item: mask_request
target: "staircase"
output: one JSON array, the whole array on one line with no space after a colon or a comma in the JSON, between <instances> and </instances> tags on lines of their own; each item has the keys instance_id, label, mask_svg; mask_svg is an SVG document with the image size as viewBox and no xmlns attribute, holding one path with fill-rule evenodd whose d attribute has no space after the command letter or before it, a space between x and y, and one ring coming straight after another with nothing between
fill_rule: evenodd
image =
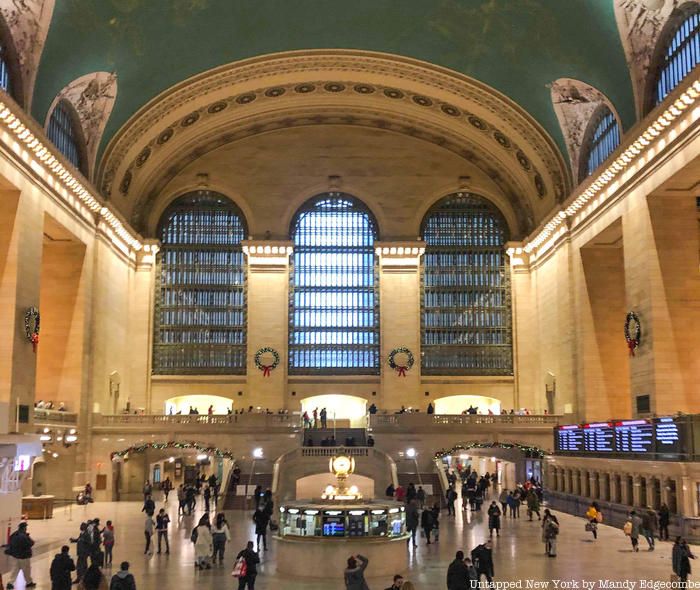
<instances>
[{"instance_id":1,"label":"staircase","mask_svg":"<svg viewBox=\"0 0 700 590\"><path fill-rule=\"evenodd\" d=\"M232 486L230 478L226 488L223 509L226 510L233 510L237 509L244 510L248 509L253 510L254 506L254 502L252 498L252 492L256 485L260 485L263 491L271 489L273 476L272 473L254 473L251 479L250 473L241 475L239 484L235 488ZM251 486L246 495L241 495L244 488L249 485Z\"/></svg>"},{"instance_id":2,"label":"staircase","mask_svg":"<svg viewBox=\"0 0 700 590\"><path fill-rule=\"evenodd\" d=\"M309 446L309 440L313 441L313 446L316 447L322 446L322 442L326 439L330 439L331 436L335 436L336 446L346 446L346 440L350 439L354 439L354 446L361 447L366 446L366 430L363 428L336 428L335 430L331 428L322 429L305 429L303 432L303 446Z\"/></svg>"},{"instance_id":3,"label":"staircase","mask_svg":"<svg viewBox=\"0 0 700 590\"><path fill-rule=\"evenodd\" d=\"M426 504L431 506L438 501L441 507L446 507L446 501L439 475L434 473L398 473L398 478L399 482L404 489L408 488L409 483L413 483L417 489L421 484L427 490L426 486L432 486L432 494L426 493Z\"/></svg>"}]
</instances>

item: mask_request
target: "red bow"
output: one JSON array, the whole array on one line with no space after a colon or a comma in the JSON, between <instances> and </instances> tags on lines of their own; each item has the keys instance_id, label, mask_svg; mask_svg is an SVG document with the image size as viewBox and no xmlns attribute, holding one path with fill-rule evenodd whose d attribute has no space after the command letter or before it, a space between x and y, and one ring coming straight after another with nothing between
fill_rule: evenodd
<instances>
[{"instance_id":1,"label":"red bow","mask_svg":"<svg viewBox=\"0 0 700 590\"><path fill-rule=\"evenodd\" d=\"M264 365L262 367L263 373L263 377L268 377L272 374L271 373L272 366Z\"/></svg>"},{"instance_id":2,"label":"red bow","mask_svg":"<svg viewBox=\"0 0 700 590\"><path fill-rule=\"evenodd\" d=\"M37 347L39 343L39 336L37 333L33 333L30 339L33 347L33 352L36 353Z\"/></svg>"},{"instance_id":3,"label":"red bow","mask_svg":"<svg viewBox=\"0 0 700 590\"><path fill-rule=\"evenodd\" d=\"M635 350L638 345L638 343L636 339L630 339L627 341L628 345L630 356L635 356Z\"/></svg>"},{"instance_id":4,"label":"red bow","mask_svg":"<svg viewBox=\"0 0 700 590\"><path fill-rule=\"evenodd\" d=\"M397 369L399 378L400 377L406 377L406 372L408 368L407 366L398 366Z\"/></svg>"}]
</instances>

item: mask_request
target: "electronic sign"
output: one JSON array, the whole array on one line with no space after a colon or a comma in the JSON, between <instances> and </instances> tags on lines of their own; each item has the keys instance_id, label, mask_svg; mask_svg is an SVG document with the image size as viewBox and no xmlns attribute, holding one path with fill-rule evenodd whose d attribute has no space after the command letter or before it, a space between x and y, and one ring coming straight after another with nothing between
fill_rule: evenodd
<instances>
[{"instance_id":1,"label":"electronic sign","mask_svg":"<svg viewBox=\"0 0 700 590\"><path fill-rule=\"evenodd\" d=\"M615 451L614 430L612 423L608 422L599 422L597 423L589 423L583 425L584 437L584 451L596 453L611 453Z\"/></svg>"},{"instance_id":2,"label":"electronic sign","mask_svg":"<svg viewBox=\"0 0 700 590\"><path fill-rule=\"evenodd\" d=\"M650 453L654 451L654 426L649 420L643 419L627 420L614 422L615 444L615 451L621 453Z\"/></svg>"},{"instance_id":3,"label":"electronic sign","mask_svg":"<svg viewBox=\"0 0 700 590\"><path fill-rule=\"evenodd\" d=\"M559 426L556 431L556 439L555 444L556 450L566 452L580 452L584 450L584 439L583 430L581 426L577 424L569 425Z\"/></svg>"},{"instance_id":4,"label":"electronic sign","mask_svg":"<svg viewBox=\"0 0 700 590\"><path fill-rule=\"evenodd\" d=\"M676 419L672 417L661 417L654 419L655 439L655 452L661 454L682 454L683 448L681 433L682 432Z\"/></svg>"}]
</instances>

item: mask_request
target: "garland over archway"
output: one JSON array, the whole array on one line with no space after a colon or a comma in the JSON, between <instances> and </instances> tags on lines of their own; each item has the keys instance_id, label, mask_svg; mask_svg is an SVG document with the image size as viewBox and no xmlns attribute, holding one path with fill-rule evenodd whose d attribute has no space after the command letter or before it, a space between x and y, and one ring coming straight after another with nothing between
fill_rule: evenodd
<instances>
[{"instance_id":1,"label":"garland over archway","mask_svg":"<svg viewBox=\"0 0 700 590\"><path fill-rule=\"evenodd\" d=\"M475 441L460 443L449 449L441 449L435 453L435 459L439 459L446 456L462 451L467 451L473 449L492 449L515 450L522 452L528 458L543 459L546 453L545 450L533 445L525 445L518 443L490 442Z\"/></svg>"},{"instance_id":2,"label":"garland over archway","mask_svg":"<svg viewBox=\"0 0 700 590\"><path fill-rule=\"evenodd\" d=\"M113 460L116 458L128 458L130 453L142 453L149 449L160 450L172 449L181 450L196 450L209 455L213 455L218 458L222 458L234 460L234 456L232 452L215 447L202 445L196 442L167 441L169 442L156 442L133 445L124 450L112 452L109 457Z\"/></svg>"}]
</instances>

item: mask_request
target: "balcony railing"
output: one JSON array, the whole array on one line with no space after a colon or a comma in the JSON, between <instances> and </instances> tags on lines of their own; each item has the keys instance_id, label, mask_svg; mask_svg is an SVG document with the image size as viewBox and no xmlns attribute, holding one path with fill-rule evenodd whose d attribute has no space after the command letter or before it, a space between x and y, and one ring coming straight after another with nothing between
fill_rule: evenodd
<instances>
[{"instance_id":1,"label":"balcony railing","mask_svg":"<svg viewBox=\"0 0 700 590\"><path fill-rule=\"evenodd\" d=\"M52 410L34 408L34 423L52 425L77 425L78 417L77 413Z\"/></svg>"},{"instance_id":2,"label":"balcony railing","mask_svg":"<svg viewBox=\"0 0 700 590\"><path fill-rule=\"evenodd\" d=\"M301 457L331 457L339 455L358 457L365 457L369 456L371 449L367 447L354 447L339 446L335 447L305 447L301 449Z\"/></svg>"},{"instance_id":3,"label":"balcony railing","mask_svg":"<svg viewBox=\"0 0 700 590\"><path fill-rule=\"evenodd\" d=\"M202 426L211 426L224 428L252 428L257 429L276 428L295 429L300 427L300 416L284 414L244 413L242 414L219 415L197 414L170 415L156 414L128 414L106 415L96 414L93 421L93 427L138 427L149 426L153 427Z\"/></svg>"},{"instance_id":4,"label":"balcony railing","mask_svg":"<svg viewBox=\"0 0 700 590\"><path fill-rule=\"evenodd\" d=\"M463 414L454 415L418 413L396 413L392 414L375 414L370 416L370 427L407 427L411 426L436 427L443 425L524 425L553 427L557 425L561 416L555 415L497 415Z\"/></svg>"}]
</instances>

